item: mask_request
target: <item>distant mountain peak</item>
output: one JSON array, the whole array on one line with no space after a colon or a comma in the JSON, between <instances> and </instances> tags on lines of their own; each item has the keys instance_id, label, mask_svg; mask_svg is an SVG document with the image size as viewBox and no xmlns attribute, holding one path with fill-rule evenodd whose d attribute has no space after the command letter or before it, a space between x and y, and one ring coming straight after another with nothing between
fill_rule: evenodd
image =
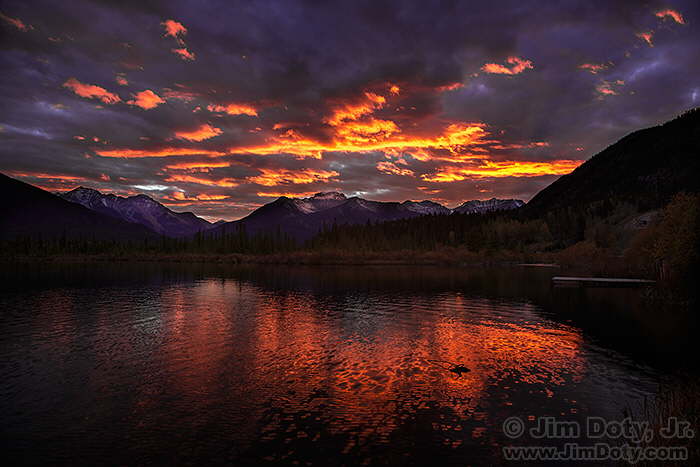
<instances>
[{"instance_id":1,"label":"distant mountain peak","mask_svg":"<svg viewBox=\"0 0 700 467\"><path fill-rule=\"evenodd\" d=\"M410 211L415 212L421 214L450 214L452 210L436 202L430 200L414 201L409 200L403 202L402 205Z\"/></svg>"},{"instance_id":2,"label":"distant mountain peak","mask_svg":"<svg viewBox=\"0 0 700 467\"><path fill-rule=\"evenodd\" d=\"M61 195L65 200L81 205L94 211L133 223L141 224L158 233L175 237L186 236L214 227L210 223L189 212L181 213L174 212L149 196L144 194L127 197L118 196L114 194L104 194L94 189L82 186Z\"/></svg>"},{"instance_id":3,"label":"distant mountain peak","mask_svg":"<svg viewBox=\"0 0 700 467\"><path fill-rule=\"evenodd\" d=\"M464 214L482 213L517 209L521 207L525 204L524 201L517 199L504 199L492 198L487 200L474 200L468 201L453 209L454 212Z\"/></svg>"},{"instance_id":4,"label":"distant mountain peak","mask_svg":"<svg viewBox=\"0 0 700 467\"><path fill-rule=\"evenodd\" d=\"M348 198L342 193L340 192L319 192L315 194L309 199L316 200L344 200Z\"/></svg>"},{"instance_id":5,"label":"distant mountain peak","mask_svg":"<svg viewBox=\"0 0 700 467\"><path fill-rule=\"evenodd\" d=\"M95 189L87 187L81 186L69 191L69 193L91 192L95 192L99 193L99 191Z\"/></svg>"}]
</instances>

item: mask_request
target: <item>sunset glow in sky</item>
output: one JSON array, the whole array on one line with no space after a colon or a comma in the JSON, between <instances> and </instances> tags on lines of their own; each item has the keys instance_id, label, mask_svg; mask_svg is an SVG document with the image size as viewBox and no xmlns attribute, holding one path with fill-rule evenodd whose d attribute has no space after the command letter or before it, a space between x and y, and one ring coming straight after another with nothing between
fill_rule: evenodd
<instances>
[{"instance_id":1,"label":"sunset glow in sky","mask_svg":"<svg viewBox=\"0 0 700 467\"><path fill-rule=\"evenodd\" d=\"M452 207L466 200L496 197L529 199L539 190L632 130L657 124L700 104L699 3L692 1L534 3L525 9L522 2L328 2L128 1L115 3L78 1L72 2L4 1L0 11L2 78L0 128L0 171L51 191L65 191L80 185L123 195L146 193L177 211L190 210L211 220L239 218L278 195L305 196L320 191L338 191L380 201L434 200Z\"/></svg>"}]
</instances>

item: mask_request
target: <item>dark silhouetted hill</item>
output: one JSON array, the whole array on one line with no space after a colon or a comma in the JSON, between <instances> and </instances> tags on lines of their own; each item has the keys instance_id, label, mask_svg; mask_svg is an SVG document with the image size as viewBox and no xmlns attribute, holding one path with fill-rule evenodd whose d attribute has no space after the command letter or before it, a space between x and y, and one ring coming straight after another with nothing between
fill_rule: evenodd
<instances>
[{"instance_id":1,"label":"dark silhouetted hill","mask_svg":"<svg viewBox=\"0 0 700 467\"><path fill-rule=\"evenodd\" d=\"M47 239L64 237L68 239L79 238L101 240L141 240L145 238L154 238L158 235L142 225L123 221L110 216L98 213L78 204L72 203L46 191L2 174L0 175L0 237L5 240L12 240L22 236Z\"/></svg>"},{"instance_id":2,"label":"dark silhouetted hill","mask_svg":"<svg viewBox=\"0 0 700 467\"><path fill-rule=\"evenodd\" d=\"M550 211L565 208L580 208L591 203L610 201L617 203L628 202L637 206L640 211L658 208L668 203L674 194L684 191L698 193L700 186L700 107L662 125L633 132L594 156L569 174L561 177L532 198L523 209L523 213L531 217L541 216Z\"/></svg>"}]
</instances>

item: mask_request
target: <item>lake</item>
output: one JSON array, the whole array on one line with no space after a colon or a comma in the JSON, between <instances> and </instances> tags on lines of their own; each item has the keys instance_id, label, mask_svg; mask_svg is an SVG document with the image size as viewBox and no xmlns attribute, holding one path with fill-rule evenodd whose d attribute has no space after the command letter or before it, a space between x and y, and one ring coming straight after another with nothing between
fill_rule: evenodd
<instances>
[{"instance_id":1,"label":"lake","mask_svg":"<svg viewBox=\"0 0 700 467\"><path fill-rule=\"evenodd\" d=\"M654 396L660 381L675 370L666 364L685 342L677 336L687 325L643 311L643 289L552 289L549 279L560 271L548 268L335 267L237 266L126 263L122 264L6 265L2 270L0 371L3 451L26 463L141 464L205 464L384 465L437 463L460 465L500 464L502 446L524 444L503 434L503 421L515 415L529 424L544 416L583 422L589 415L622 420L624 410ZM461 374L449 371L458 364L471 370Z\"/></svg>"}]
</instances>

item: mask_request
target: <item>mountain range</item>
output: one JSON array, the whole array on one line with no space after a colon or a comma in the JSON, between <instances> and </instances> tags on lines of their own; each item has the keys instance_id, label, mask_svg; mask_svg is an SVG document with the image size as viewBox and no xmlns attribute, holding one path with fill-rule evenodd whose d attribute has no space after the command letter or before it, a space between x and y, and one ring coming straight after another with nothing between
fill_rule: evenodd
<instances>
[{"instance_id":1,"label":"mountain range","mask_svg":"<svg viewBox=\"0 0 700 467\"><path fill-rule=\"evenodd\" d=\"M129 197L123 197L112 194L104 194L94 189L81 187L75 189L60 195L65 200L79 204L94 211L125 221L142 225L159 234L175 237L185 237L193 235L198 232L209 230L215 225L189 212L178 213L171 210L160 203L145 195L141 194Z\"/></svg>"},{"instance_id":2,"label":"mountain range","mask_svg":"<svg viewBox=\"0 0 700 467\"><path fill-rule=\"evenodd\" d=\"M505 200L467 201L453 210L433 201L378 202L356 197L349 197L337 192L323 192L307 198L282 197L257 209L244 218L236 221L211 223L189 212L176 213L144 194L128 197L102 193L95 189L80 187L65 193L55 195L20 181L1 175L2 199L8 200L2 211L3 238L11 238L21 235L41 235L47 238L60 236L106 239L129 239L164 235L175 238L189 237L201 231L216 234L237 232L242 226L250 234L281 231L298 240L307 240L324 226L381 222L427 215L472 214L520 208L524 203L519 200Z\"/></svg>"},{"instance_id":3,"label":"mountain range","mask_svg":"<svg viewBox=\"0 0 700 467\"><path fill-rule=\"evenodd\" d=\"M49 192L4 175L0 173L0 197L3 201L0 205L0 239L13 240L23 237L44 238L79 238L105 240L141 240L151 238L156 239L157 235L151 230L140 224L128 222L92 210L81 205L70 202Z\"/></svg>"},{"instance_id":4,"label":"mountain range","mask_svg":"<svg viewBox=\"0 0 700 467\"><path fill-rule=\"evenodd\" d=\"M430 200L421 201L387 202L371 201L355 196L349 197L337 192L322 192L307 198L296 198L282 197L257 209L243 219L226 223L214 228L210 232L214 234L234 233L243 227L248 235L254 235L259 233L281 231L298 240L309 239L325 226L348 224L376 223L428 215L448 215L453 213L470 214L515 209L524 205L524 201L511 199L505 200L493 199L485 201L467 201L453 210Z\"/></svg>"}]
</instances>

